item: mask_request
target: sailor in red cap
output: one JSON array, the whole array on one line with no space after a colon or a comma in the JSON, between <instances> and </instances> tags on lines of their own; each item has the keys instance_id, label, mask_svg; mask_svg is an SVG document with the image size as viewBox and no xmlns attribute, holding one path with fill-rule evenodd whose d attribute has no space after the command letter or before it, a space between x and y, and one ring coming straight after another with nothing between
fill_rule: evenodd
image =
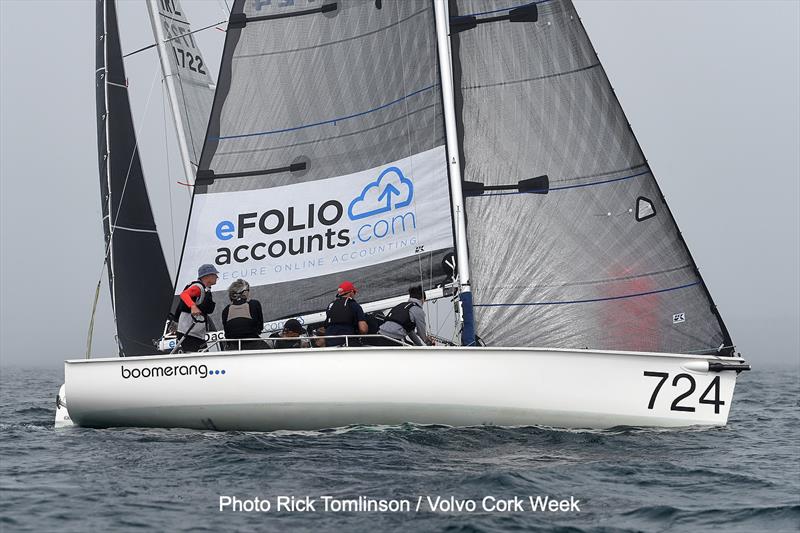
<instances>
[{"instance_id":1,"label":"sailor in red cap","mask_svg":"<svg viewBox=\"0 0 800 533\"><path fill-rule=\"evenodd\" d=\"M326 312L327 317L325 322L326 336L367 334L368 330L365 314L362 308L354 299L358 290L351 281L344 281L338 286L336 299L329 305ZM326 346L339 346L345 344L345 338L326 338ZM349 339L352 345L353 339Z\"/></svg>"}]
</instances>

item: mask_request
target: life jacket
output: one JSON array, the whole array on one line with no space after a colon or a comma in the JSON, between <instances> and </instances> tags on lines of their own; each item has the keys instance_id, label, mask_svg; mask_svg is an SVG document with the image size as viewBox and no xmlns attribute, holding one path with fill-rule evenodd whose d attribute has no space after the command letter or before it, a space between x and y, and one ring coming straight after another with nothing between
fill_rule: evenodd
<instances>
[{"instance_id":1,"label":"life jacket","mask_svg":"<svg viewBox=\"0 0 800 533\"><path fill-rule=\"evenodd\" d=\"M400 324L405 330L407 333L413 331L416 325L410 313L410 309L415 306L420 307L416 302L405 302L395 306L391 309L386 317L387 321L391 321Z\"/></svg>"},{"instance_id":2,"label":"life jacket","mask_svg":"<svg viewBox=\"0 0 800 533\"><path fill-rule=\"evenodd\" d=\"M206 288L201 281L195 280L184 287L184 291L193 285L197 285L200 289L200 295L194 303L200 309L203 314L209 314L213 312L215 307L211 291ZM190 313L190 308L184 303L182 298L178 298L179 302L175 314L179 317L181 313Z\"/></svg>"},{"instance_id":3,"label":"life jacket","mask_svg":"<svg viewBox=\"0 0 800 533\"><path fill-rule=\"evenodd\" d=\"M258 304L252 300L248 300L243 303L237 304L230 304L222 311L223 326L226 338L230 339L253 338L259 337L263 327L263 322L256 321L253 316L253 306Z\"/></svg>"},{"instance_id":4,"label":"life jacket","mask_svg":"<svg viewBox=\"0 0 800 533\"><path fill-rule=\"evenodd\" d=\"M328 307L326 313L327 317L326 322L327 325L333 325L354 326L356 323L356 313L351 305L349 305L350 298L337 297Z\"/></svg>"}]
</instances>

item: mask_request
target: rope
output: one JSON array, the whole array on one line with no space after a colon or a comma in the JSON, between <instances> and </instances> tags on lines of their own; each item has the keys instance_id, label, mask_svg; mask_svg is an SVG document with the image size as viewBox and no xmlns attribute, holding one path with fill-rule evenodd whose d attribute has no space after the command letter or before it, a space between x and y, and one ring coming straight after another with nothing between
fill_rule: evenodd
<instances>
[{"instance_id":1,"label":"rope","mask_svg":"<svg viewBox=\"0 0 800 533\"><path fill-rule=\"evenodd\" d=\"M171 244L172 244L173 268L176 272L177 277L177 260L175 251L174 212L171 189L172 184L171 179L171 167L169 154L167 116L166 99L163 94L167 90L165 86L166 78L162 76L162 113L164 128L164 143L166 155L167 185L169 200L170 228Z\"/></svg>"},{"instance_id":2,"label":"rope","mask_svg":"<svg viewBox=\"0 0 800 533\"><path fill-rule=\"evenodd\" d=\"M102 272L97 284L93 302L91 317L89 323L87 338L86 355L86 359L91 359L91 350L93 335L95 312L99 297L100 288L102 280Z\"/></svg>"}]
</instances>

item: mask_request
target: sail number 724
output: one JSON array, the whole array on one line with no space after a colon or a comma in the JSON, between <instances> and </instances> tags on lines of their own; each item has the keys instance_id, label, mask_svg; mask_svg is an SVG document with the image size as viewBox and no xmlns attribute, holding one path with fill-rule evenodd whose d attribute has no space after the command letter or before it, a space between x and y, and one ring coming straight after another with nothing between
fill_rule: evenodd
<instances>
[{"instance_id":1,"label":"sail number 724","mask_svg":"<svg viewBox=\"0 0 800 533\"><path fill-rule=\"evenodd\" d=\"M672 387L679 389L680 394L676 396L670 405L670 411L695 412L695 407L686 403L692 404L691 397L696 389L696 380L691 374L681 373L674 376L671 382ZM720 398L720 377L716 375L697 401L700 404L706 404L713 405L715 414L719 414L721 406L726 404ZM648 404L648 409L653 409L657 398L662 389L663 385L669 380L670 375L665 372L644 371L644 376L657 378L659 379L653 391ZM709 399L709 395L713 395L713 399Z\"/></svg>"}]
</instances>

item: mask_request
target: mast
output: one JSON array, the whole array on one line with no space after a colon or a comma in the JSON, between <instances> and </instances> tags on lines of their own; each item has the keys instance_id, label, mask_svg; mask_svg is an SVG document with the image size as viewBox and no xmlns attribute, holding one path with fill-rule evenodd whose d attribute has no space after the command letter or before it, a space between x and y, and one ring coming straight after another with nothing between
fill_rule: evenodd
<instances>
[{"instance_id":1,"label":"mast","mask_svg":"<svg viewBox=\"0 0 800 533\"><path fill-rule=\"evenodd\" d=\"M106 214L104 222L107 226L106 259L108 267L112 312L114 319L115 330L118 332L116 305L117 300L116 296L112 239L113 235L113 223L111 169L111 155L109 99L108 46L108 29L107 0L102 2L102 33L99 37L102 48L103 65L101 73L103 86L103 117L105 144L104 162L107 186L106 197ZM118 346L119 353L123 353L118 334L115 335Z\"/></svg>"},{"instance_id":2,"label":"mast","mask_svg":"<svg viewBox=\"0 0 800 533\"><path fill-rule=\"evenodd\" d=\"M439 66L441 77L448 161L450 191L452 210L455 221L456 254L461 312L463 325L462 336L462 345L467 346L474 345L475 341L472 294L470 285L464 201L456 124L449 29L445 0L434 0Z\"/></svg>"},{"instance_id":3,"label":"mast","mask_svg":"<svg viewBox=\"0 0 800 533\"><path fill-rule=\"evenodd\" d=\"M168 93L170 105L177 133L179 148L186 176L187 183L194 185L195 175L195 170L192 163L184 124L188 123L182 115L181 108L179 104L176 82L178 75L172 68L169 58L163 28L159 16L158 0L148 0L147 5L155 39L162 70Z\"/></svg>"}]
</instances>

